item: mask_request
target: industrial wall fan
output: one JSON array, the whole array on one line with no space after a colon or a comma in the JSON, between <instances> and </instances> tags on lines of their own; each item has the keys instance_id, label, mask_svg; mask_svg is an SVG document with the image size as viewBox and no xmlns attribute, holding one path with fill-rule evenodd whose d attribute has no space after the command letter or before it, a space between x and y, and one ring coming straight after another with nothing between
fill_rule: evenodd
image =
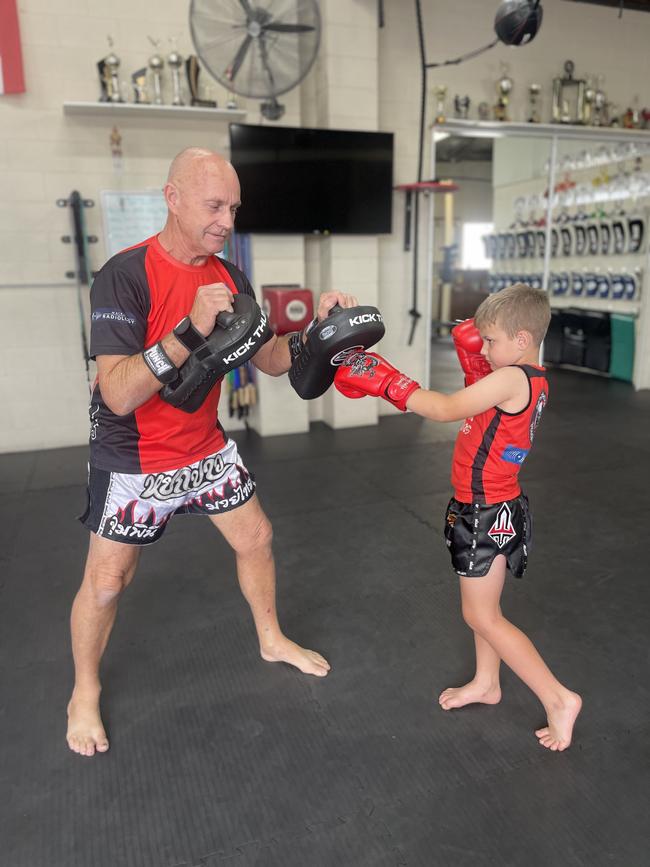
<instances>
[{"instance_id":1,"label":"industrial wall fan","mask_svg":"<svg viewBox=\"0 0 650 867\"><path fill-rule=\"evenodd\" d=\"M261 110L264 117L276 121L284 112L284 107L277 100L277 96L294 88L306 76L314 62L319 48L321 27L319 10L316 0L192 0L190 7L190 30L196 52L208 72L227 89L239 95L263 100Z\"/></svg>"}]
</instances>

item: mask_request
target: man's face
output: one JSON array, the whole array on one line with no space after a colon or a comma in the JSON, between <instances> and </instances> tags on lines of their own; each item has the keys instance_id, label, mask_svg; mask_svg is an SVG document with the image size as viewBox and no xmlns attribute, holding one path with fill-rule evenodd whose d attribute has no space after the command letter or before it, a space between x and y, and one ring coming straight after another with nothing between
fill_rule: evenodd
<instances>
[{"instance_id":1,"label":"man's face","mask_svg":"<svg viewBox=\"0 0 650 867\"><path fill-rule=\"evenodd\" d=\"M236 212L240 204L240 188L237 176L232 167L206 162L188 179L180 186L173 189L170 194L171 207L184 240L192 254L197 257L213 255L222 251L233 230Z\"/></svg>"}]
</instances>

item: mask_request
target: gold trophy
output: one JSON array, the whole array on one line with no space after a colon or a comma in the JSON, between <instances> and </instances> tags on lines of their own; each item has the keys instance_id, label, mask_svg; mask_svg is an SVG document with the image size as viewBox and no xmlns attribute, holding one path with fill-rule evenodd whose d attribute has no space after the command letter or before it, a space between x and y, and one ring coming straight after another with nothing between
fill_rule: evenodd
<instances>
[{"instance_id":1,"label":"gold trophy","mask_svg":"<svg viewBox=\"0 0 650 867\"><path fill-rule=\"evenodd\" d=\"M568 60L564 63L564 76L558 76L553 79L552 119L554 123L573 124L584 124L585 87L586 83L584 79L577 79L573 77L575 66L574 61Z\"/></svg>"},{"instance_id":2,"label":"gold trophy","mask_svg":"<svg viewBox=\"0 0 650 867\"><path fill-rule=\"evenodd\" d=\"M131 79L134 90L134 102L137 104L150 104L150 101L147 84L147 66L133 72L131 76Z\"/></svg>"},{"instance_id":3,"label":"gold trophy","mask_svg":"<svg viewBox=\"0 0 650 867\"><path fill-rule=\"evenodd\" d=\"M436 110L434 122L436 124L440 124L446 122L446 111L445 106L447 91L447 87L444 85L440 85L433 88L436 96Z\"/></svg>"},{"instance_id":4,"label":"gold trophy","mask_svg":"<svg viewBox=\"0 0 650 867\"><path fill-rule=\"evenodd\" d=\"M514 85L512 80L508 74L507 67L503 64L501 77L497 83L498 98L496 103L493 108L494 115L494 119L498 121L507 122L510 120L508 113L509 95L512 91Z\"/></svg>"},{"instance_id":5,"label":"gold trophy","mask_svg":"<svg viewBox=\"0 0 650 867\"><path fill-rule=\"evenodd\" d=\"M541 86L536 83L531 83L528 88L529 100L529 104L528 123L540 123L541 119L540 116L539 105L541 90Z\"/></svg>"},{"instance_id":6,"label":"gold trophy","mask_svg":"<svg viewBox=\"0 0 650 867\"><path fill-rule=\"evenodd\" d=\"M123 166L122 137L117 126L113 126L110 136L110 145L113 167L116 172L122 172Z\"/></svg>"}]
</instances>

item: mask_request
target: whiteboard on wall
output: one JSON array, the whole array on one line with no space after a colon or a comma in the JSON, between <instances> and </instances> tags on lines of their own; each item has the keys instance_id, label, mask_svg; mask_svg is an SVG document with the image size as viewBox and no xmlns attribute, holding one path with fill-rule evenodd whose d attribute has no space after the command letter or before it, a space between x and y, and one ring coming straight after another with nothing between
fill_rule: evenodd
<instances>
[{"instance_id":1,"label":"whiteboard on wall","mask_svg":"<svg viewBox=\"0 0 650 867\"><path fill-rule=\"evenodd\" d=\"M166 221L167 211L165 200L161 191L114 191L106 190L101 192L101 205L106 253L108 259L125 248L130 247L161 231Z\"/></svg>"}]
</instances>

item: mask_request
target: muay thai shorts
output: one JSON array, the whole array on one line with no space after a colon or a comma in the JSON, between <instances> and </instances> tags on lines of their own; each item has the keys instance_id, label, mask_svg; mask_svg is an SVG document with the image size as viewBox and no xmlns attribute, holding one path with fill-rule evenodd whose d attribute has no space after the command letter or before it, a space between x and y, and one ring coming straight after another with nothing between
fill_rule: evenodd
<instances>
[{"instance_id":1,"label":"muay thai shorts","mask_svg":"<svg viewBox=\"0 0 650 867\"><path fill-rule=\"evenodd\" d=\"M237 508L251 499L255 492L255 482L240 458L235 441L230 440L220 451L188 465L174 470L141 474L131 474L107 471L89 465L87 508L79 519L86 528L97 535L118 542L135 545L146 545L158 541L173 515L184 514L219 515Z\"/></svg>"},{"instance_id":2,"label":"muay thai shorts","mask_svg":"<svg viewBox=\"0 0 650 867\"><path fill-rule=\"evenodd\" d=\"M532 540L532 529L531 516L527 497L522 493L515 499L490 505L461 503L453 497L447 506L444 527L444 537L451 556L453 570L459 575L465 577L481 577L487 574L496 555L504 554L509 569L514 577L521 578L525 573Z\"/></svg>"}]
</instances>

